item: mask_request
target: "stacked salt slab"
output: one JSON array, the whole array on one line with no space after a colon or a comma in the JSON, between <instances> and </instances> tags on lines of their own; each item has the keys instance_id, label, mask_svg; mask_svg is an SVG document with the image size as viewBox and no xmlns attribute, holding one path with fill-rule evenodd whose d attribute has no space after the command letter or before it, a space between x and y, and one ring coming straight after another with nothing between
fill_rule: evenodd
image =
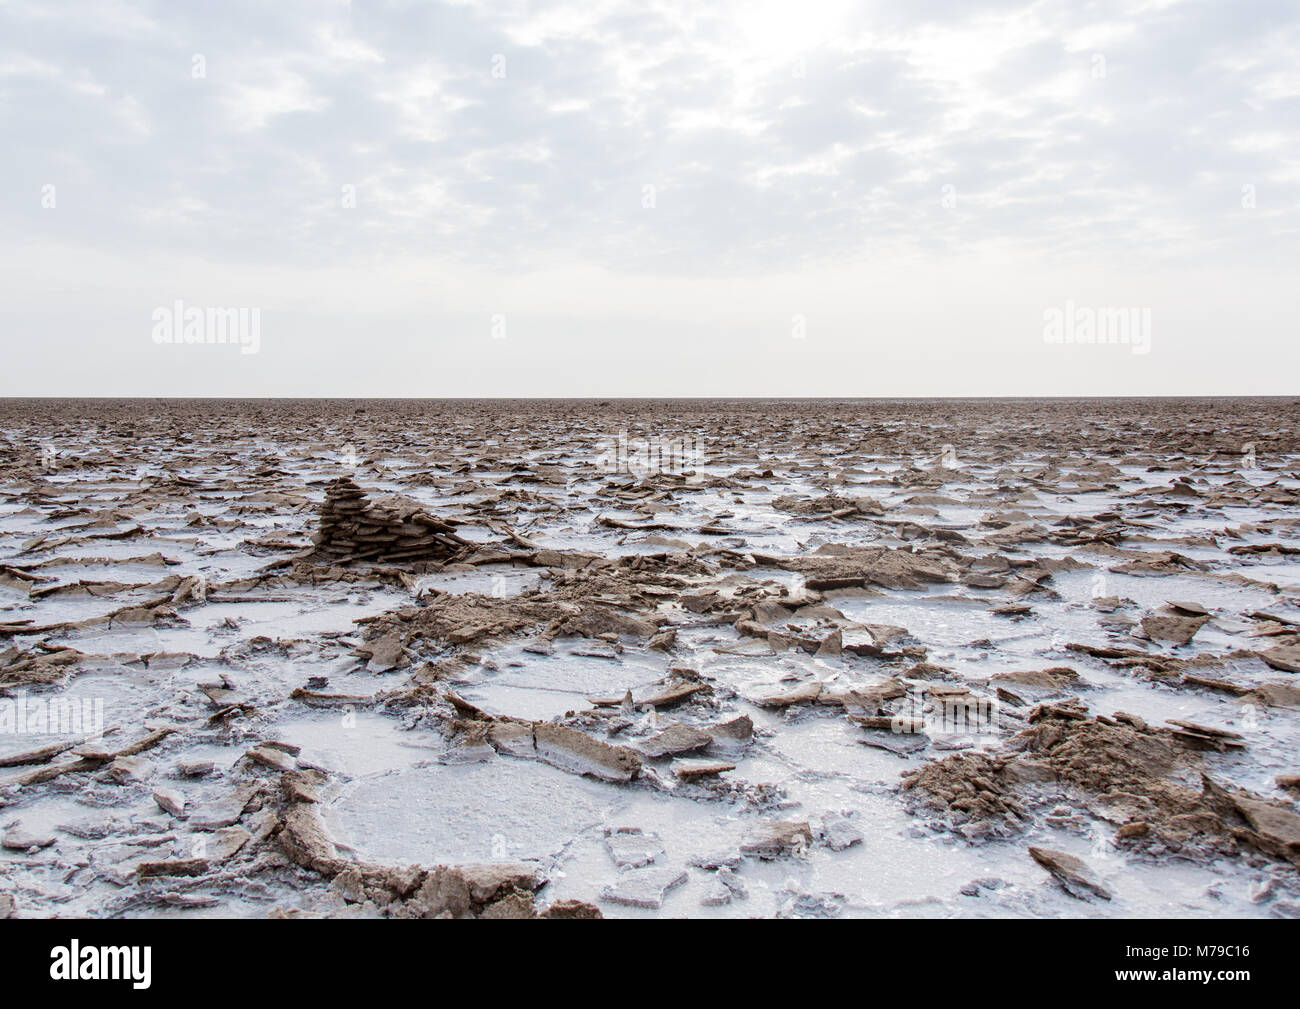
<instances>
[{"instance_id":1,"label":"stacked salt slab","mask_svg":"<svg viewBox=\"0 0 1300 1009\"><path fill-rule=\"evenodd\" d=\"M365 491L346 476L329 482L321 512L320 530L313 536L313 556L340 564L359 559L391 562L432 560L445 563L464 554L469 544L456 535L452 526L430 515L420 503L400 495L384 495L371 500Z\"/></svg>"}]
</instances>

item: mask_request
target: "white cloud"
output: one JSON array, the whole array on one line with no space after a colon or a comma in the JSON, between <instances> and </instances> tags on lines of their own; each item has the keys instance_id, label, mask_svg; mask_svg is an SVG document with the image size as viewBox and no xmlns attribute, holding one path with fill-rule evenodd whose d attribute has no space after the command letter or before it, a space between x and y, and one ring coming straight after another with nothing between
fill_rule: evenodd
<instances>
[{"instance_id":1,"label":"white cloud","mask_svg":"<svg viewBox=\"0 0 1300 1009\"><path fill-rule=\"evenodd\" d=\"M1153 352L1146 379L1170 393L1206 374L1240 392L1285 386L1285 369L1251 370L1249 353L1225 363L1207 328L1223 316L1203 272L1216 262L1264 279L1291 256L1300 230L1297 48L1300 12L1278 0L1236 14L1229 5L926 0L689 3L407 3L174 5L158 2L72 3L56 18L36 1L0 3L1 227L23 254L24 291L9 320L59 329L65 316L39 306L85 284L84 312L104 303L105 292L67 266L108 253L121 286L148 302L154 263L174 260L189 273L167 272L179 297L221 278L236 286L273 275L300 292L327 275L349 293L313 338L324 358L348 352L347 333L403 301L390 278L455 277L459 308L413 307L468 342L495 300L508 300L538 345L552 347L520 380L537 395L565 388L574 334L606 326L641 333L660 318L697 333L699 353L757 359L751 384L789 379L789 360L756 334L788 313L773 303L766 323L740 313L719 329L699 322L733 296L766 303L764 292L785 289L810 317L829 304L846 334L859 311L864 338L835 345L849 366L868 357L881 320L844 290L890 276L891 325L906 327L911 304L927 340L875 349L975 393L996 378L993 359L956 354L965 341L925 314L936 300L932 275L971 273L995 302L1035 318L1075 287L1159 276L1145 302L1154 303L1184 275L1192 334L1177 357ZM1049 384L1051 362L1036 346L1011 357L1027 390ZM1253 310L1291 318L1296 295L1262 282L1252 285ZM149 385L148 355L93 374L95 382ZM68 356L34 348L24 359L37 383L54 380ZM267 387L310 394L288 363L278 372L268 329ZM1261 354L1296 356L1263 325L1234 337ZM654 393L650 370L614 370L620 391ZM479 381L427 393L492 391L492 369ZM0 392L31 387L12 368ZM191 77L191 54L205 56L207 77ZM57 209L40 204L45 184L57 185Z\"/></svg>"}]
</instances>

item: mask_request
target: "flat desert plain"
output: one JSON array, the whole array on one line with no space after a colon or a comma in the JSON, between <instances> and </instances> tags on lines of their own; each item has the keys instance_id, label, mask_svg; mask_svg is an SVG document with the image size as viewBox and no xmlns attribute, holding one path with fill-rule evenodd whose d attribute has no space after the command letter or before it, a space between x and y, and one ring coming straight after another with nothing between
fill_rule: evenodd
<instances>
[{"instance_id":1,"label":"flat desert plain","mask_svg":"<svg viewBox=\"0 0 1300 1009\"><path fill-rule=\"evenodd\" d=\"M1252 917L1300 915L1300 750L1300 400L567 401L0 401L0 916L609 917L1096 916Z\"/></svg>"}]
</instances>

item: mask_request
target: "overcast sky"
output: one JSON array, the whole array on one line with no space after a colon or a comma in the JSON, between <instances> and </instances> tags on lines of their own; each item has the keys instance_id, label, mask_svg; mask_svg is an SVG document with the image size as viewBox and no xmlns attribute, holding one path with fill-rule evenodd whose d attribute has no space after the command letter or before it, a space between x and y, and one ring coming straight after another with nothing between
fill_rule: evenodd
<instances>
[{"instance_id":1,"label":"overcast sky","mask_svg":"<svg viewBox=\"0 0 1300 1009\"><path fill-rule=\"evenodd\" d=\"M1300 3L1279 2L1026 2L981 0L484 3L0 0L0 395L823 396L1297 394L1300 371ZM157 343L176 301L193 307L258 309L257 345ZM1149 310L1149 343L1049 343L1048 320L1117 308Z\"/></svg>"}]
</instances>

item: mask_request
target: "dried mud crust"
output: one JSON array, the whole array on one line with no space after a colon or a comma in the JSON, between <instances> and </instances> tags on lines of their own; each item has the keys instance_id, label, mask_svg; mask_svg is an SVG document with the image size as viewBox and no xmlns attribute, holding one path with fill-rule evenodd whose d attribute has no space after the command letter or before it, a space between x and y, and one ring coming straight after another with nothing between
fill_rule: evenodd
<instances>
[{"instance_id":1,"label":"dried mud crust","mask_svg":"<svg viewBox=\"0 0 1300 1009\"><path fill-rule=\"evenodd\" d=\"M1069 895L1133 911L1122 875L1101 879L1067 846L1091 822L1132 872L1169 857L1223 867L1262 887L1234 911L1283 914L1300 903L1295 804L1300 718L1300 487L1293 401L934 403L55 403L0 403L0 702L109 696L105 736L30 734L0 750L0 851L13 882L0 885L0 914L202 912L459 917L595 917L603 913L834 915L907 912L908 899L856 861L868 842L889 844L897 866L934 857L912 832L958 833L1014 880L936 893L950 862L925 863L912 885L952 914L975 892L1012 915L1061 910L1015 875L1018 863L1045 869ZM461 808L419 818L467 768L480 768L492 787L455 793L493 821L525 806L555 834L521 863L488 839L453 857ZM626 427L633 436L698 435L705 460L670 473L610 469L599 444ZM386 756L379 741L332 755L359 714L402 739ZM800 858L810 872L792 892L765 886L761 863ZM390 830L413 848L434 837L433 859L369 856ZM676 811L658 826L579 810L596 807ZM997 710L993 731L951 725ZM369 822L352 809L392 793ZM547 788L559 796L555 811L529 794Z\"/></svg>"},{"instance_id":2,"label":"dried mud crust","mask_svg":"<svg viewBox=\"0 0 1300 1009\"><path fill-rule=\"evenodd\" d=\"M968 837L979 838L1025 828L1032 816L1025 807L1035 801L1020 793L1032 793L1036 786L1052 786L1047 798L1038 798L1037 805L1056 801L1062 787L1083 800L1094 813L1118 827L1118 839L1128 847L1202 857L1213 854L1235 854L1240 844L1266 855L1300 865L1300 818L1288 804L1216 783L1203 770L1202 753L1216 742L1214 729L1151 727L1135 715L1089 716L1081 705L1054 704L1037 707L1027 719L1031 725L1011 740L1003 753L955 754L904 775L904 789L922 792L929 803L957 813L958 829ZM1193 787L1175 773L1193 771L1199 775L1200 787Z\"/></svg>"}]
</instances>

